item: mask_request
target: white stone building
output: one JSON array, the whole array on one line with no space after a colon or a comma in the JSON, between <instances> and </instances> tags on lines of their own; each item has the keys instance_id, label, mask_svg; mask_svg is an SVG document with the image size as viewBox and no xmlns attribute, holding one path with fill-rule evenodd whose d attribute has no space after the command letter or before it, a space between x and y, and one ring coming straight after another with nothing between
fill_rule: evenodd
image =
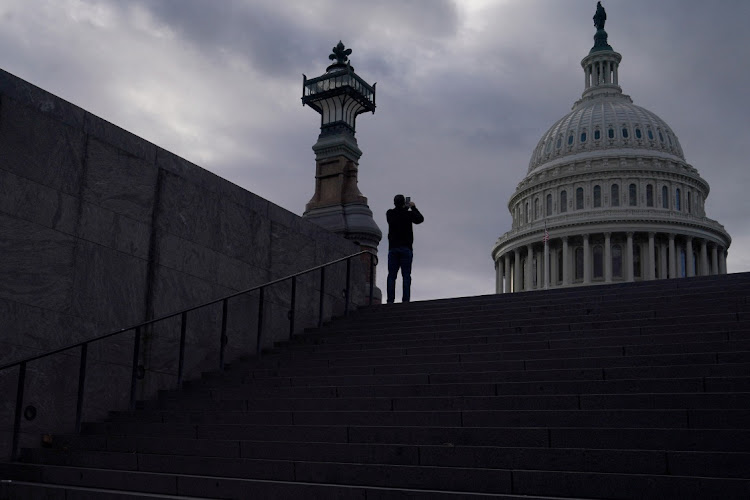
<instances>
[{"instance_id":1,"label":"white stone building","mask_svg":"<svg viewBox=\"0 0 750 500\"><path fill-rule=\"evenodd\" d=\"M584 71L584 92L569 113L556 122L542 137L531 156L527 174L507 203L513 220L512 229L498 239L491 251L496 270L496 292L503 293L619 282L673 278L726 273L726 257L731 238L720 223L706 217L705 203L710 186L686 160L677 137L669 126L654 113L636 105L620 88L618 67L622 57L608 45L603 16L600 20L594 46L581 63ZM545 246L545 227L550 237Z\"/></svg>"}]
</instances>

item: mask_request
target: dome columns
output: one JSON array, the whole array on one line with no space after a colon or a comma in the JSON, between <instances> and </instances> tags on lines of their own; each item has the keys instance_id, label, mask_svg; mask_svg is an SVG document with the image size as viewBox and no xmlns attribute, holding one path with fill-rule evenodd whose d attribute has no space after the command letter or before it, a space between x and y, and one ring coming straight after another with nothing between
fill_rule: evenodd
<instances>
[{"instance_id":1,"label":"dome columns","mask_svg":"<svg viewBox=\"0 0 750 500\"><path fill-rule=\"evenodd\" d=\"M566 234L551 238L546 246L540 241L525 241L512 248L495 252L497 282L496 293L505 293L635 281L726 274L726 252L721 242L711 237L655 231L592 231Z\"/></svg>"}]
</instances>

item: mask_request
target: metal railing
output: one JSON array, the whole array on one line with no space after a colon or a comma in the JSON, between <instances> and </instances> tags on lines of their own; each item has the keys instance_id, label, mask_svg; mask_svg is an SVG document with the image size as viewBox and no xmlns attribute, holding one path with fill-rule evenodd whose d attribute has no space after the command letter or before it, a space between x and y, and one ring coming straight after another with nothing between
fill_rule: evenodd
<instances>
[{"instance_id":1,"label":"metal railing","mask_svg":"<svg viewBox=\"0 0 750 500\"><path fill-rule=\"evenodd\" d=\"M139 366L138 362L140 354L141 333L145 328L162 321L180 316L180 337L176 388L182 387L183 377L188 313L222 302L221 335L219 345L219 369L224 370L224 353L227 342L228 301L233 298L259 290L258 320L257 325L256 356L261 356L263 328L264 289L291 279L290 309L288 313L289 325L289 339L293 337L295 329L295 317L297 278L320 269L320 290L317 325L322 327L324 309L326 268L338 263L346 261L346 287L344 291L344 316L349 314L351 298L351 260L369 253L369 293L368 304L372 306L374 287L374 268L377 263L377 257L373 252L365 250L339 259L208 302L106 334L8 364L0 366L0 372L19 366L14 415L11 451L11 461L17 458L27 364L34 361L78 348L80 348L80 359L75 424L75 432L80 433L84 396L88 349L89 344L122 334L126 332L135 331L130 382L129 407L131 411L135 409L136 399L136 388L139 371L144 374L144 368Z\"/></svg>"}]
</instances>

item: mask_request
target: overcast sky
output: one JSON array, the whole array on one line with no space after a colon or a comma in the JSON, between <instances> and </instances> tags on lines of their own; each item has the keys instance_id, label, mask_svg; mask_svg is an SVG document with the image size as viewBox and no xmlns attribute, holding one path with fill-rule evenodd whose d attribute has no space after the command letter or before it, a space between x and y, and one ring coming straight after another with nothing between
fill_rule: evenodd
<instances>
[{"instance_id":1,"label":"overcast sky","mask_svg":"<svg viewBox=\"0 0 750 500\"><path fill-rule=\"evenodd\" d=\"M369 83L377 82L377 111L358 118L357 137L361 150L359 185L384 233L388 233L384 215L397 191L411 196L426 218L415 230L412 300L493 293L495 268L489 254L495 240L512 226L506 202L526 173L530 155L542 134L580 98L584 82L580 61L593 45L595 1L589 0L128 0L0 0L0 67L300 215L314 191L315 160L311 149L319 132L319 114L301 105L302 73L312 78L324 72L331 49L340 40L353 50L350 59L357 73ZM750 127L747 93L750 88L750 3L746 0L604 0L610 45L623 56L618 78L625 94L666 121L679 138L687 159L712 186L706 205L707 215L723 224L733 239L728 258L729 272L750 271L750 172L746 162ZM386 269L380 265L378 283L384 290ZM386 240L380 246L381 258L387 254Z\"/></svg>"}]
</instances>

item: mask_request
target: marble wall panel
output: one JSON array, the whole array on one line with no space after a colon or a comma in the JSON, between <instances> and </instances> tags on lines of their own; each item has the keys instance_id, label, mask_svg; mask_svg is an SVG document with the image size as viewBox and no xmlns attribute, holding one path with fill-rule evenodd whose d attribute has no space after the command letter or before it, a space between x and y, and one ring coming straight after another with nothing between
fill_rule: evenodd
<instances>
[{"instance_id":1,"label":"marble wall panel","mask_svg":"<svg viewBox=\"0 0 750 500\"><path fill-rule=\"evenodd\" d=\"M75 234L79 208L79 203L77 198L4 170L0 169L0 212L50 228L55 229L67 234Z\"/></svg>"},{"instance_id":2,"label":"marble wall panel","mask_svg":"<svg viewBox=\"0 0 750 500\"><path fill-rule=\"evenodd\" d=\"M149 164L154 165L156 160L156 154L157 146L150 142L127 131L99 117L85 111L84 118L83 130L91 138L96 138L102 143L111 145L120 150L134 156L144 160Z\"/></svg>"},{"instance_id":3,"label":"marble wall panel","mask_svg":"<svg viewBox=\"0 0 750 500\"><path fill-rule=\"evenodd\" d=\"M143 351L142 361L146 370L177 374L179 363L179 353L181 329L181 316L176 316L155 323L145 328L141 347Z\"/></svg>"},{"instance_id":4,"label":"marble wall panel","mask_svg":"<svg viewBox=\"0 0 750 500\"><path fill-rule=\"evenodd\" d=\"M220 201L218 196L213 193L203 190L199 186L171 173L164 173L162 176L157 215L155 223L159 232L167 232L208 248L214 248L220 238L218 221L220 217Z\"/></svg>"},{"instance_id":5,"label":"marble wall panel","mask_svg":"<svg viewBox=\"0 0 750 500\"><path fill-rule=\"evenodd\" d=\"M256 267L234 258L224 256L219 260L217 273L215 277L217 282L223 285L236 290L244 290L269 282L269 269Z\"/></svg>"},{"instance_id":6,"label":"marble wall panel","mask_svg":"<svg viewBox=\"0 0 750 500\"><path fill-rule=\"evenodd\" d=\"M116 213L108 209L86 202L81 202L81 209L78 227L78 236L83 239L145 260L149 259L149 247L151 232L150 225Z\"/></svg>"},{"instance_id":7,"label":"marble wall panel","mask_svg":"<svg viewBox=\"0 0 750 500\"><path fill-rule=\"evenodd\" d=\"M218 220L220 237L215 241L220 245L218 249L228 256L244 261L253 266L267 269L271 266L270 262L270 223L268 219L253 211L226 198L220 198L220 216Z\"/></svg>"},{"instance_id":8,"label":"marble wall panel","mask_svg":"<svg viewBox=\"0 0 750 500\"><path fill-rule=\"evenodd\" d=\"M82 318L94 318L103 329L122 327L144 321L146 317L147 261L117 251L110 248L83 240L78 240L76 248L75 266L75 279L73 287L73 298L71 302L71 313Z\"/></svg>"},{"instance_id":9,"label":"marble wall panel","mask_svg":"<svg viewBox=\"0 0 750 500\"><path fill-rule=\"evenodd\" d=\"M295 232L280 223L272 222L270 226L270 268L272 272L271 279L276 279L294 274L314 267L323 263L316 260L315 241L311 238Z\"/></svg>"},{"instance_id":10,"label":"marble wall panel","mask_svg":"<svg viewBox=\"0 0 750 500\"><path fill-rule=\"evenodd\" d=\"M85 136L81 130L74 129L39 112L21 105L14 101L3 96L0 102L0 164L4 169L62 192L75 195L79 193L83 169L83 161L85 145Z\"/></svg>"},{"instance_id":11,"label":"marble wall panel","mask_svg":"<svg viewBox=\"0 0 750 500\"><path fill-rule=\"evenodd\" d=\"M50 93L3 70L0 70L0 95L8 97L59 121L75 128L82 128L84 119L84 110Z\"/></svg>"},{"instance_id":12,"label":"marble wall panel","mask_svg":"<svg viewBox=\"0 0 750 500\"><path fill-rule=\"evenodd\" d=\"M259 214L263 217L267 217L268 213L269 202L261 197L242 188L170 152L159 148L157 152L157 166L184 179L189 182L220 197Z\"/></svg>"},{"instance_id":13,"label":"marble wall panel","mask_svg":"<svg viewBox=\"0 0 750 500\"><path fill-rule=\"evenodd\" d=\"M72 236L9 216L0 214L0 285L0 297L10 300L56 311L65 311L70 307L74 275L74 253L76 242Z\"/></svg>"},{"instance_id":14,"label":"marble wall panel","mask_svg":"<svg viewBox=\"0 0 750 500\"><path fill-rule=\"evenodd\" d=\"M66 346L102 333L93 321L39 307L29 305L5 299L0 299L0 331L3 332L0 350L0 365Z\"/></svg>"},{"instance_id":15,"label":"marble wall panel","mask_svg":"<svg viewBox=\"0 0 750 500\"><path fill-rule=\"evenodd\" d=\"M157 266L152 285L153 291L152 314L154 318L177 312L187 308L215 300L231 294L233 290L165 266Z\"/></svg>"},{"instance_id":16,"label":"marble wall panel","mask_svg":"<svg viewBox=\"0 0 750 500\"><path fill-rule=\"evenodd\" d=\"M257 341L259 301L259 292L252 292L231 299L228 303L227 332L228 341L226 346L225 359L229 361L254 352Z\"/></svg>"},{"instance_id":17,"label":"marble wall panel","mask_svg":"<svg viewBox=\"0 0 750 500\"><path fill-rule=\"evenodd\" d=\"M169 233L158 234L158 264L210 282L216 282L220 261L226 258L219 252Z\"/></svg>"},{"instance_id":18,"label":"marble wall panel","mask_svg":"<svg viewBox=\"0 0 750 500\"><path fill-rule=\"evenodd\" d=\"M91 138L88 142L82 198L86 201L108 209L114 212L142 222L151 223L158 171L153 165L138 157L95 139Z\"/></svg>"}]
</instances>

